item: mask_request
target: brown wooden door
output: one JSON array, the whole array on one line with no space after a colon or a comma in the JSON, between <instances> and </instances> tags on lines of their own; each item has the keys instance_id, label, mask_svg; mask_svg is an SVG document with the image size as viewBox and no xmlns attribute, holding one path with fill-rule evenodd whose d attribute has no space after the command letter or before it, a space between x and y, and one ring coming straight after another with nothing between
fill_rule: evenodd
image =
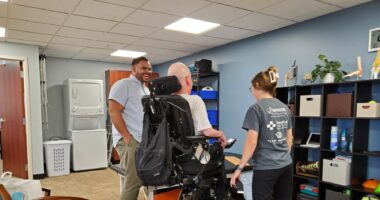
<instances>
[{"instance_id":1,"label":"brown wooden door","mask_svg":"<svg viewBox=\"0 0 380 200\"><path fill-rule=\"evenodd\" d=\"M23 82L23 78L21 77L22 69L21 63L17 61L5 61L5 64L0 64L0 117L6 121L1 124L1 142L3 166L4 171L11 171L14 176L21 178L28 178L27 163L26 135L25 120L24 98L23 91L24 87Z\"/></svg>"}]
</instances>

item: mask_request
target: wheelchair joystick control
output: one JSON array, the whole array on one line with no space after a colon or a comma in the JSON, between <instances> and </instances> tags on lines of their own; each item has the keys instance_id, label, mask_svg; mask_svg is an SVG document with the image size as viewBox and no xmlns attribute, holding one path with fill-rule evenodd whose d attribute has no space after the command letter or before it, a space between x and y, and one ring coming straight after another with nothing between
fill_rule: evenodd
<instances>
[{"instance_id":1,"label":"wheelchair joystick control","mask_svg":"<svg viewBox=\"0 0 380 200\"><path fill-rule=\"evenodd\" d=\"M229 140L228 138L227 145L224 147L227 149L232 147L236 141L236 138L230 138Z\"/></svg>"}]
</instances>

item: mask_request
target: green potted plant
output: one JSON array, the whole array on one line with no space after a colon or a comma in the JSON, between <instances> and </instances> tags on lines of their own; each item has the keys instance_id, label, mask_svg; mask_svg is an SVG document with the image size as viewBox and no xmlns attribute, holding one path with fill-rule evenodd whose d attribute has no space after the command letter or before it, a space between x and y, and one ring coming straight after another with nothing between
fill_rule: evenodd
<instances>
[{"instance_id":1,"label":"green potted plant","mask_svg":"<svg viewBox=\"0 0 380 200\"><path fill-rule=\"evenodd\" d=\"M318 64L317 64L315 69L311 72L312 78L312 82L313 82L317 79L318 75L324 83L326 83L339 82L343 80L343 73L339 68L341 67L341 63L338 61L329 61L326 57L326 56L321 54L317 57L324 63L322 65Z\"/></svg>"}]
</instances>

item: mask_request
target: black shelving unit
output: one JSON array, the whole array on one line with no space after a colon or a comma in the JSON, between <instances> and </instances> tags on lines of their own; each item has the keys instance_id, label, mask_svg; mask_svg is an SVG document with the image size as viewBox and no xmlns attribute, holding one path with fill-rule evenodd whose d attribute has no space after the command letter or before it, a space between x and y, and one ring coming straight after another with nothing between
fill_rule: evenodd
<instances>
[{"instance_id":1,"label":"black shelving unit","mask_svg":"<svg viewBox=\"0 0 380 200\"><path fill-rule=\"evenodd\" d=\"M219 121L220 123L219 114L219 93L220 83L219 72L212 72L204 73L194 72L196 73L192 73L193 86L192 90L196 92L199 96L199 92L203 89L202 88L206 86L210 86L215 90L217 91L217 95L216 99L203 99L206 105L206 108L209 109L217 110L217 124L212 124L213 128L218 129L219 129Z\"/></svg>"},{"instance_id":2,"label":"black shelving unit","mask_svg":"<svg viewBox=\"0 0 380 200\"><path fill-rule=\"evenodd\" d=\"M370 80L352 81L339 83L319 84L285 87L278 87L276 93L278 99L284 103L294 105L293 130L294 140L295 144L292 151L293 163L293 199L296 199L300 184L307 183L312 183L318 186L319 190L319 199L324 200L327 189L338 191L346 189L351 190L351 199L354 200L360 199L364 196L369 194L376 195L373 190L362 188L361 183L365 180L374 177L368 177L370 170L375 170L376 174L380 174L380 166L369 168L370 164L370 160L377 159L375 163L380 162L380 155L376 154L372 154L368 152L372 137L380 138L378 129L373 130L380 126L380 118L360 117L356 117L357 103L363 103L372 100L380 103L380 80ZM323 159L331 159L338 155L349 156L352 158L351 169L351 185L345 186L328 182L322 180L323 168ZM336 93L353 93L353 106L352 104L353 115L348 117L330 117L326 116L326 105L327 95ZM353 140L352 152L337 150L330 150L331 126L341 126L351 129ZM321 116L315 117L299 116L300 110L300 95L321 95L322 106L321 107ZM296 163L299 161L319 161L320 165L320 169L319 178L312 178L296 174ZM310 132L319 132L321 135L320 140L321 148L311 148L303 147L299 145L305 143ZM376 146L376 150L380 150L380 140ZM310 159L311 155L317 155L317 158L313 160Z\"/></svg>"}]
</instances>

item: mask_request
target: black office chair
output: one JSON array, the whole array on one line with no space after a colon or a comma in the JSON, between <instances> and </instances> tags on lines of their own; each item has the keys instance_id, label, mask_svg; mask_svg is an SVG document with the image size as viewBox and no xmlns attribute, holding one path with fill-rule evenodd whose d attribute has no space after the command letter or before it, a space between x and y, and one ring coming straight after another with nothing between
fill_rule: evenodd
<instances>
[{"instance_id":1,"label":"black office chair","mask_svg":"<svg viewBox=\"0 0 380 200\"><path fill-rule=\"evenodd\" d=\"M169 95L181 89L181 85L175 76L169 76L154 80L150 83L149 87L151 95L143 97L142 101L144 109L144 125L143 138L140 147L136 154L136 167L140 178L145 186L156 186L159 184L173 185L178 183L181 187L181 193L179 199L194 200L224 199L226 188L226 180L224 172L224 158L223 149L220 144L215 138L213 143L206 136L195 135L193 121L188 103L185 99L178 95ZM142 160L149 160L164 155L160 152L164 150L171 158L165 169L170 169L170 176L159 179L159 181L154 180L154 173L150 176L148 171L150 167L145 167L141 165ZM170 142L166 147L162 147L161 150L153 150L152 155L148 153L145 159L137 154L143 152L144 145L148 149L149 142L154 141L159 141L155 134L163 134L159 137L165 138L165 131L162 130L166 130ZM155 173L161 175L161 171ZM164 125L162 123L165 117Z\"/></svg>"}]
</instances>

